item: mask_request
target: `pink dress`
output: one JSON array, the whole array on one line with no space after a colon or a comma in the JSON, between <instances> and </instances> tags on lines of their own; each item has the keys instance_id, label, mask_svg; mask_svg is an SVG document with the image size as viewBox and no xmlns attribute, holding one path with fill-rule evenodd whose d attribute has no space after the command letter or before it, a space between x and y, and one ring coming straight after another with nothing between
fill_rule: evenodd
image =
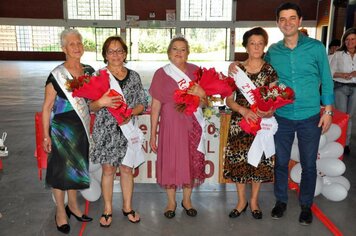
<instances>
[{"instance_id":1,"label":"pink dress","mask_svg":"<svg viewBox=\"0 0 356 236\"><path fill-rule=\"evenodd\" d=\"M202 130L197 121L194 115L190 116L180 112L176 111L173 96L175 90L179 89L175 80L166 74L162 67L155 72L149 91L152 97L161 102L160 118L158 128L158 144L156 170L157 181L162 187L171 188L192 187L203 182L206 176L205 171L204 155L197 150ZM195 65L191 64L187 64L187 74L190 79L194 80L194 72L199 68Z\"/></svg>"}]
</instances>

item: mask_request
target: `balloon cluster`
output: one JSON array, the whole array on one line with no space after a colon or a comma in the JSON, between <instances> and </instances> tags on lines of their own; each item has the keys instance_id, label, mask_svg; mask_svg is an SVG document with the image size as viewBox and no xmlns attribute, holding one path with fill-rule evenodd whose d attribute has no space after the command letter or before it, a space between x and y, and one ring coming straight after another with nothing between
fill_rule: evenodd
<instances>
[{"instance_id":1,"label":"balloon cluster","mask_svg":"<svg viewBox=\"0 0 356 236\"><path fill-rule=\"evenodd\" d=\"M83 197L87 200L91 202L95 201L99 199L101 195L101 183L102 169L101 164L95 164L90 161L89 164L90 185L90 187L86 189L80 191Z\"/></svg>"},{"instance_id":2,"label":"balloon cluster","mask_svg":"<svg viewBox=\"0 0 356 236\"><path fill-rule=\"evenodd\" d=\"M329 200L334 201L342 201L347 197L348 191L350 188L350 182L341 174L344 174L346 167L344 163L338 158L343 154L343 146L336 141L341 135L341 128L336 124L332 124L329 130L325 133L321 135L319 145L317 161L317 174L316 187L314 196L321 194ZM297 137L295 137L291 153L291 159L299 163L293 166L290 172L290 177L294 182L299 184L301 180L301 174L302 170L301 168Z\"/></svg>"},{"instance_id":3,"label":"balloon cluster","mask_svg":"<svg viewBox=\"0 0 356 236\"><path fill-rule=\"evenodd\" d=\"M89 164L90 185L90 187L86 189L80 191L83 197L87 200L91 202L96 201L100 198L101 194L101 183L102 169L101 164L95 164L90 161ZM64 200L64 204L68 204L68 196L66 191L65 193ZM52 198L55 203L56 203L55 199L53 194L52 193Z\"/></svg>"}]
</instances>

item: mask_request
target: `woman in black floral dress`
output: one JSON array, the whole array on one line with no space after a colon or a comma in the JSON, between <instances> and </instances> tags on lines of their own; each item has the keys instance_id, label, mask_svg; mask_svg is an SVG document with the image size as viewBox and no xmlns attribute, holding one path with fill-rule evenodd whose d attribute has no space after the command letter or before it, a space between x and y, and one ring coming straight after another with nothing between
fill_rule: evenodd
<instances>
[{"instance_id":1,"label":"woman in black floral dress","mask_svg":"<svg viewBox=\"0 0 356 236\"><path fill-rule=\"evenodd\" d=\"M121 99L117 96L110 97L108 91L99 99L91 103L90 107L92 111L96 112L96 116L94 124L92 137L94 142L93 149L90 153L91 160L95 163L100 163L103 169L102 180L102 190L104 201L104 211L100 219L100 226L105 227L109 227L112 220L112 205L113 183L116 173L117 166L119 166L120 174L120 180L123 196L123 206L122 210L124 215L127 216L130 222L136 223L140 221L139 215L132 209L133 179L133 167L121 164L128 148L128 142L116 120L109 112L107 108L117 108L117 102ZM128 123L132 117L141 114L147 106L147 101L140 77L138 73L125 67L124 63L126 59L128 48L124 41L118 36L111 36L104 43L102 53L105 63L107 63L106 69L109 75L111 82L117 83L121 89L125 100L129 107L133 109L132 116L125 120L123 124Z\"/></svg>"},{"instance_id":2,"label":"woman in black floral dress","mask_svg":"<svg viewBox=\"0 0 356 236\"><path fill-rule=\"evenodd\" d=\"M248 203L245 191L247 182L252 184L252 191L250 199L250 205L252 216L256 219L262 219L262 212L259 207L258 202L258 196L260 187L262 182L269 182L273 181L274 158L267 159L264 154L257 168L247 163L247 155L254 138L254 136L243 131L238 123L244 118L247 120L255 121L260 117L269 117L273 115L273 111L264 112L258 111L255 113L250 109L250 105L241 92L238 89L234 100L234 94L227 98L226 103L232 111L229 131L227 145L225 152L224 165L223 174L225 178L230 179L235 182L238 193L238 202L235 208L230 212L229 217L236 218L247 209ZM231 64L229 68L229 72L236 72L236 65L245 72L256 87L274 85L277 79L277 74L270 64L266 63L262 58L264 53L264 49L268 42L268 36L265 30L260 27L256 27L246 32L243 36L243 44L248 54L248 59L241 63L236 62Z\"/></svg>"}]
</instances>

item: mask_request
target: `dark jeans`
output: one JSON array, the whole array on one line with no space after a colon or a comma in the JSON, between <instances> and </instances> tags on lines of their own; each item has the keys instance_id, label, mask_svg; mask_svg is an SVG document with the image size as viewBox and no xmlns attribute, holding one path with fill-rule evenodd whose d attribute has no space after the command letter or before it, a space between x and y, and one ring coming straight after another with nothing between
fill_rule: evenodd
<instances>
[{"instance_id":1,"label":"dark jeans","mask_svg":"<svg viewBox=\"0 0 356 236\"><path fill-rule=\"evenodd\" d=\"M300 161L302 170L299 199L300 205L304 205L311 206L313 202L317 176L316 163L321 130L318 126L320 119L320 113L304 120L291 120L281 117L275 116L278 123L278 130L274 136L276 148L275 178L274 189L275 196L277 200L286 203L288 202L288 166L290 158L293 141L295 136L295 132L297 133L299 153L300 153Z\"/></svg>"}]
</instances>

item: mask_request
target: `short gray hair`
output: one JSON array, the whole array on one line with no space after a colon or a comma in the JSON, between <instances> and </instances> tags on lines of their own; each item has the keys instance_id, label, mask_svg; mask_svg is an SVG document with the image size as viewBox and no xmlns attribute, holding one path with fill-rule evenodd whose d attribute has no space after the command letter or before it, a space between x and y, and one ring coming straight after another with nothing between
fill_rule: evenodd
<instances>
[{"instance_id":1,"label":"short gray hair","mask_svg":"<svg viewBox=\"0 0 356 236\"><path fill-rule=\"evenodd\" d=\"M82 36L77 29L66 29L62 31L60 35L60 41L61 47L64 47L66 43L66 37L71 34L77 35L80 39L82 42Z\"/></svg>"}]
</instances>

